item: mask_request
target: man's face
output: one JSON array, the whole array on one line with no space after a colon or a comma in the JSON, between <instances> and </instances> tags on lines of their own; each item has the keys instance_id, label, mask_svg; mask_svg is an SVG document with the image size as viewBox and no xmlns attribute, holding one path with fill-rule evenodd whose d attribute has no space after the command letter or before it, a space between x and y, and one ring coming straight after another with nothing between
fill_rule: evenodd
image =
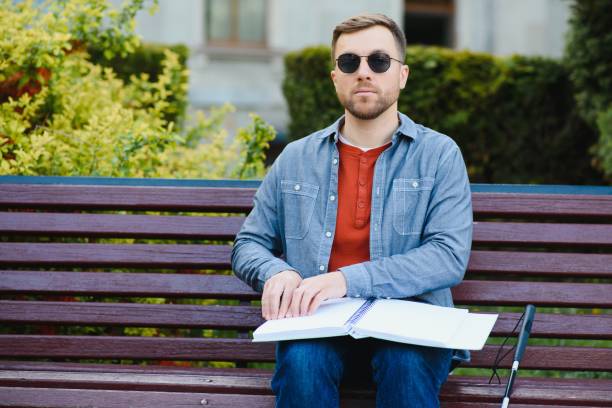
<instances>
[{"instance_id":1,"label":"man's face","mask_svg":"<svg viewBox=\"0 0 612 408\"><path fill-rule=\"evenodd\" d=\"M367 58L362 58L358 70L352 73L343 73L336 64L331 76L340 102L350 114L361 120L368 120L376 118L393 106L397 109L396 104L400 90L404 88L409 74L408 66L393 60L388 70L382 73L376 73L371 70L367 62ZM400 60L400 56L392 34L385 26L375 26L352 33L341 34L336 43L334 59L345 53L351 53L361 56L367 56L375 52L383 52L395 59Z\"/></svg>"}]
</instances>

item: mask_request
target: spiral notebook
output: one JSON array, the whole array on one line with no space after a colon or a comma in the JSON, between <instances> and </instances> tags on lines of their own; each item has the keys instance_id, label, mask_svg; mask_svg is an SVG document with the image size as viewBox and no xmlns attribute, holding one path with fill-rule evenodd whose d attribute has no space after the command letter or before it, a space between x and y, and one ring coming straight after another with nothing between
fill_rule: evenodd
<instances>
[{"instance_id":1,"label":"spiral notebook","mask_svg":"<svg viewBox=\"0 0 612 408\"><path fill-rule=\"evenodd\" d=\"M394 299L370 299L342 298L324 301L313 315L272 320L267 321L256 329L253 334L253 341L257 342L329 337L349 335L355 338L371 337L398 342L426 346L455 349L478 350L482 349L497 319L497 315L472 313L465 309L436 306L418 302Z\"/></svg>"}]
</instances>

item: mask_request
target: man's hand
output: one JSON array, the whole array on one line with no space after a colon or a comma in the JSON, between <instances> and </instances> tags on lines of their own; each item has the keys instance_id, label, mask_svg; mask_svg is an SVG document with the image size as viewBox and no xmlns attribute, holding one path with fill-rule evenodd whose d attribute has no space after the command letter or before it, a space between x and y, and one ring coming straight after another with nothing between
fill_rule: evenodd
<instances>
[{"instance_id":1,"label":"man's hand","mask_svg":"<svg viewBox=\"0 0 612 408\"><path fill-rule=\"evenodd\" d=\"M323 300L334 298L340 298L346 295L347 288L344 276L341 272L337 271L319 275L302 280L299 286L293 292L290 311L291 316L302 316L309 315L315 312Z\"/></svg>"},{"instance_id":2,"label":"man's hand","mask_svg":"<svg viewBox=\"0 0 612 408\"><path fill-rule=\"evenodd\" d=\"M292 270L285 270L273 276L267 280L264 286L262 296L262 317L267 320L281 318L285 317L290 306L294 290L299 286L302 281L301 276L296 272Z\"/></svg>"}]
</instances>

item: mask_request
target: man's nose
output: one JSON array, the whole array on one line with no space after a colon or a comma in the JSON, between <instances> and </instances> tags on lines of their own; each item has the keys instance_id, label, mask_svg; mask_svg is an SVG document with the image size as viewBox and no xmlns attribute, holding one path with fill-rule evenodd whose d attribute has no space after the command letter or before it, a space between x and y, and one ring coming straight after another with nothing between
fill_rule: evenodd
<instances>
[{"instance_id":1,"label":"man's nose","mask_svg":"<svg viewBox=\"0 0 612 408\"><path fill-rule=\"evenodd\" d=\"M369 66L367 62L367 56L362 56L360 62L357 72L358 78L364 78L371 79L371 77L373 73Z\"/></svg>"}]
</instances>

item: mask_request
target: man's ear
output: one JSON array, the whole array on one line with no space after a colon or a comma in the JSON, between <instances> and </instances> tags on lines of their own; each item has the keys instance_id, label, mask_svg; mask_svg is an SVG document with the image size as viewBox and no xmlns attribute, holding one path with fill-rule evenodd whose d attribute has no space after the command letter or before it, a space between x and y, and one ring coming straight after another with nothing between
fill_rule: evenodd
<instances>
[{"instance_id":1,"label":"man's ear","mask_svg":"<svg viewBox=\"0 0 612 408\"><path fill-rule=\"evenodd\" d=\"M410 72L409 67L408 65L402 65L400 73L400 89L404 89L406 85Z\"/></svg>"},{"instance_id":2,"label":"man's ear","mask_svg":"<svg viewBox=\"0 0 612 408\"><path fill-rule=\"evenodd\" d=\"M330 72L330 76L332 81L334 85L335 88L336 86L336 74L335 70L333 70Z\"/></svg>"}]
</instances>

